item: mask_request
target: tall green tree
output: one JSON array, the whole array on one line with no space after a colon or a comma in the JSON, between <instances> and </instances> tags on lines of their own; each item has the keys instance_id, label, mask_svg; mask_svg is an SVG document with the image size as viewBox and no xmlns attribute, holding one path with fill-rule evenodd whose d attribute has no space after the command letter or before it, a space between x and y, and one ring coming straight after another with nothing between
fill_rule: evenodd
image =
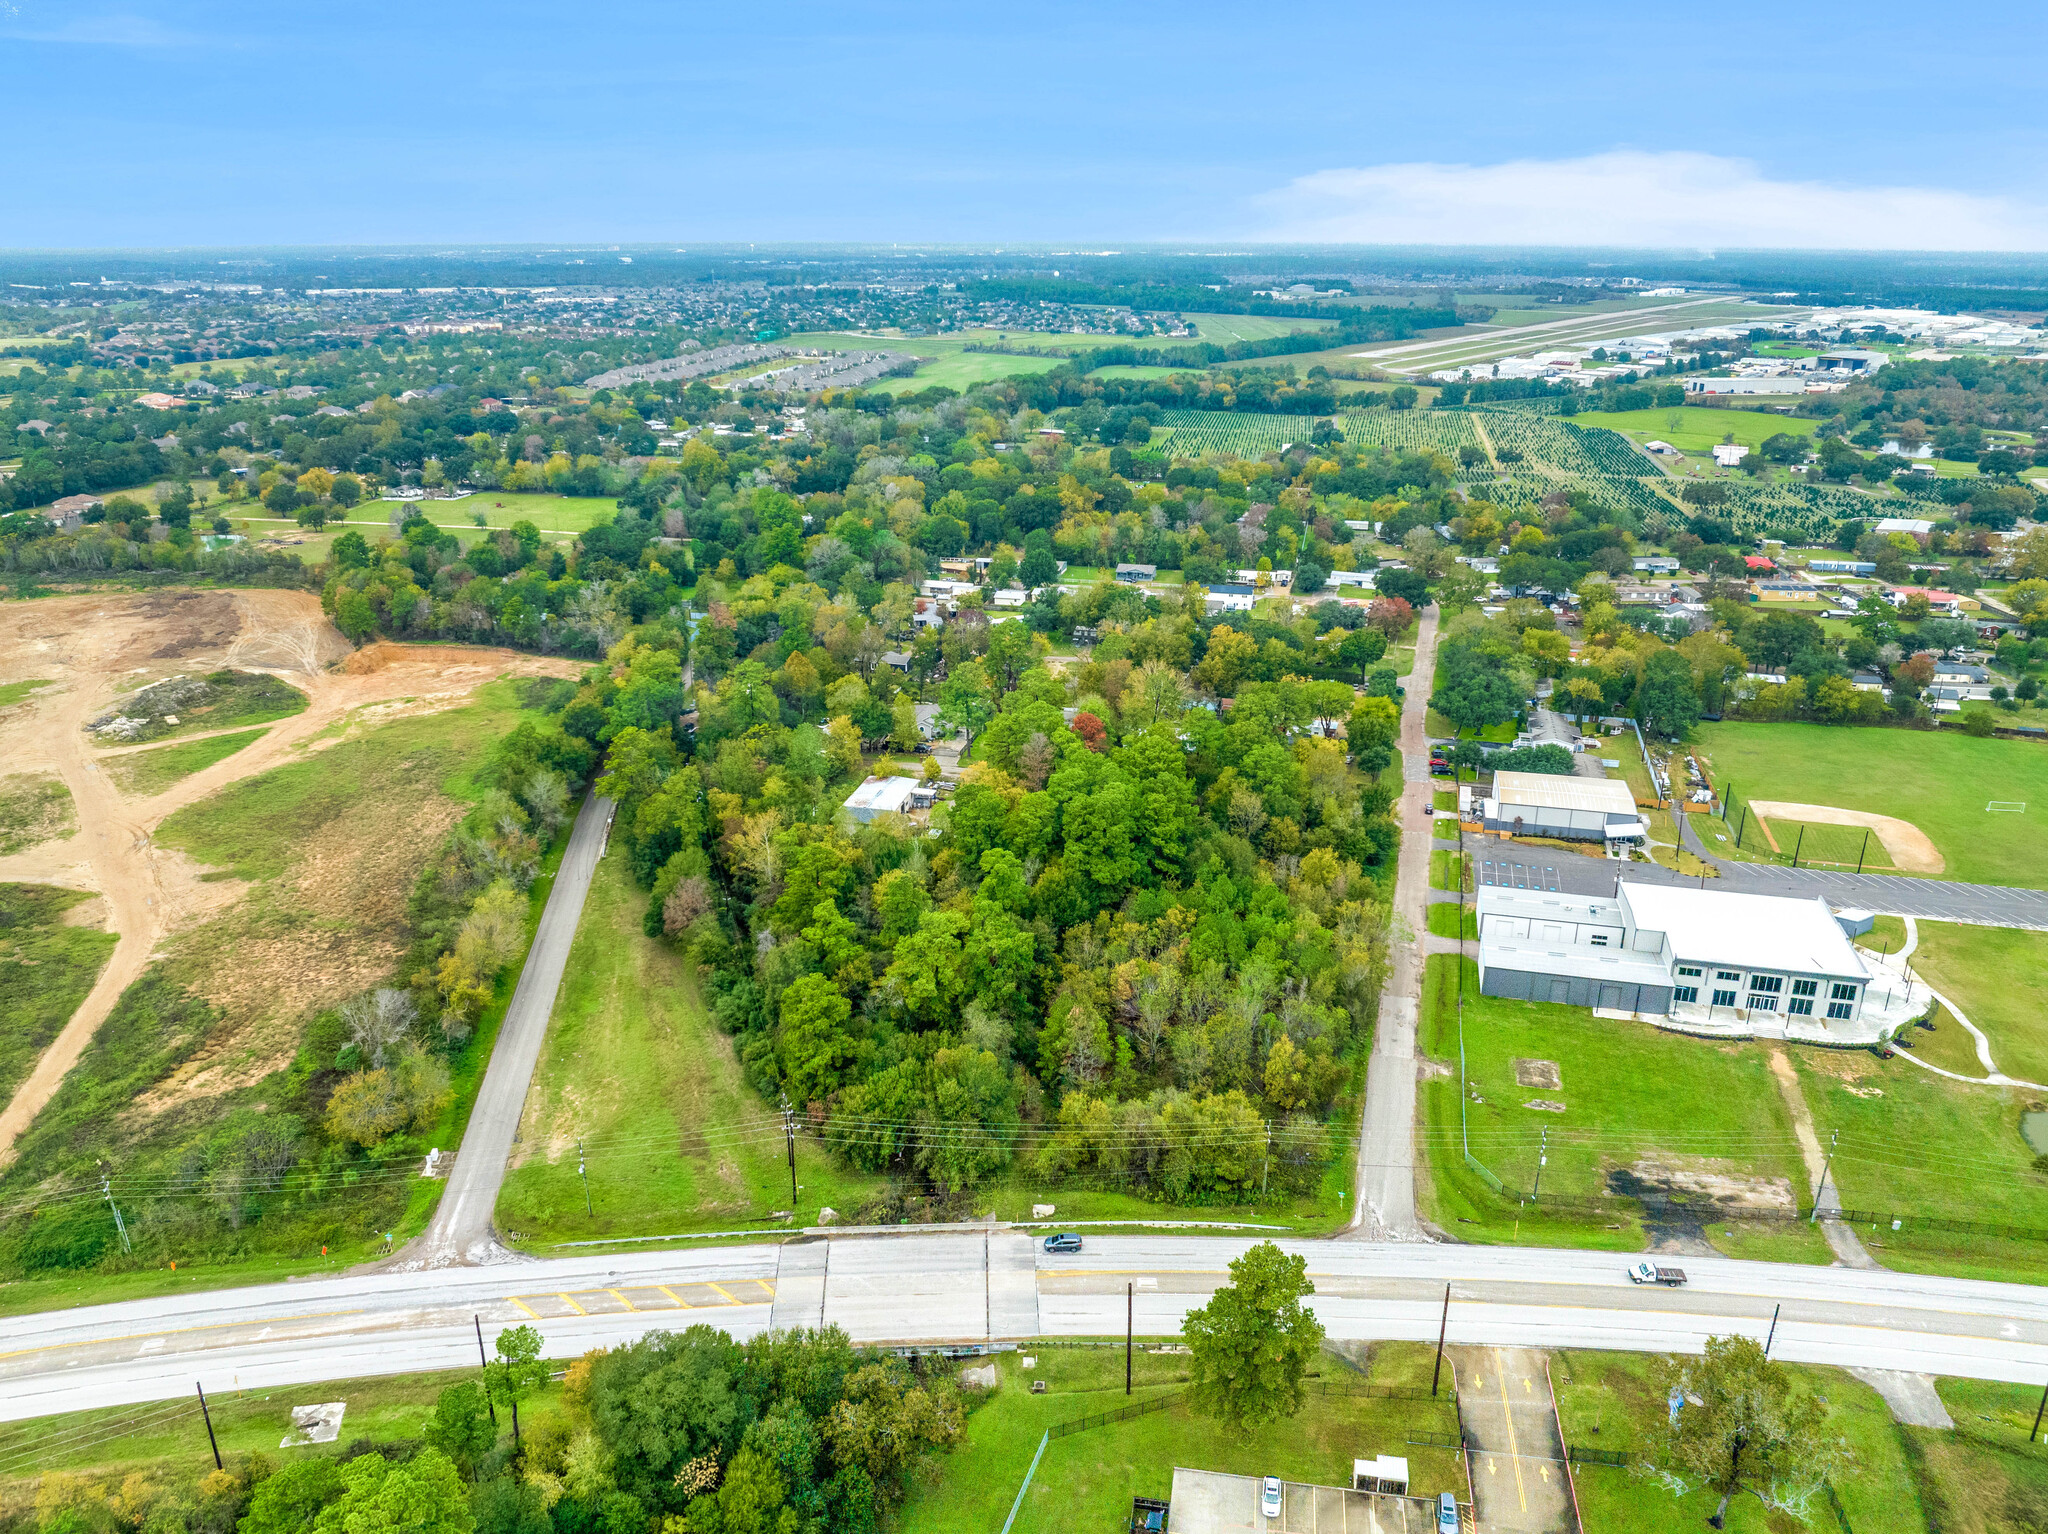
<instances>
[{"instance_id":1,"label":"tall green tree","mask_svg":"<svg viewBox=\"0 0 2048 1534\"><path fill-rule=\"evenodd\" d=\"M540 1358L542 1339L535 1327L524 1325L500 1331L495 1344L495 1357L485 1371L492 1400L510 1406L515 1442L519 1435L518 1402L546 1380L547 1368Z\"/></svg>"},{"instance_id":2,"label":"tall green tree","mask_svg":"<svg viewBox=\"0 0 2048 1534\"><path fill-rule=\"evenodd\" d=\"M1305 1275L1305 1257L1286 1255L1271 1241L1252 1247L1230 1265L1231 1284L1216 1291L1209 1303L1187 1314L1182 1331L1192 1353L1193 1383L1191 1394L1196 1410L1240 1428L1255 1426L1298 1413L1304 1401L1303 1377L1319 1350L1325 1333L1321 1321L1301 1302L1315 1290Z\"/></svg>"},{"instance_id":3,"label":"tall green tree","mask_svg":"<svg viewBox=\"0 0 2048 1534\"><path fill-rule=\"evenodd\" d=\"M1769 1507L1802 1518L1823 1486L1854 1468L1847 1441L1827 1430L1827 1407L1814 1395L1800 1391L1784 1365L1769 1360L1752 1337L1709 1337L1702 1357L1686 1361L1674 1373L1673 1384L1688 1397L1669 1436L1675 1461L1720 1494L1710 1526L1722 1528L1730 1501L1745 1491Z\"/></svg>"}]
</instances>

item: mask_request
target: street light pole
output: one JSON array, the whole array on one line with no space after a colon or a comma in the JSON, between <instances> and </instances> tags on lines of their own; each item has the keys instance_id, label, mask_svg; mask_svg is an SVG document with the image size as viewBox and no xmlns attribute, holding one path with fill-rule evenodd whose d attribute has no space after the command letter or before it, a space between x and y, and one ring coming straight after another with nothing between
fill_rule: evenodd
<instances>
[{"instance_id":1,"label":"street light pole","mask_svg":"<svg viewBox=\"0 0 2048 1534\"><path fill-rule=\"evenodd\" d=\"M586 1165L582 1140L579 1136L578 1144L579 1160L578 1173L582 1181L586 1199L586 1214L589 1218L593 1214L588 1186Z\"/></svg>"}]
</instances>

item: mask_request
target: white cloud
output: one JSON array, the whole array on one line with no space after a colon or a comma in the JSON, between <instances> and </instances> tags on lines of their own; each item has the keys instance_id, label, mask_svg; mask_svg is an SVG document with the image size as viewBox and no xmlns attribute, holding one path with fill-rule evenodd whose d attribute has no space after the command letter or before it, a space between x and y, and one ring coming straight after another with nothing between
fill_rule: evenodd
<instances>
[{"instance_id":1,"label":"white cloud","mask_svg":"<svg viewBox=\"0 0 2048 1534\"><path fill-rule=\"evenodd\" d=\"M1616 151L1575 159L1514 161L1492 165L1412 163L1317 171L1253 200L1270 220L1264 237L1282 241L1408 244L1992 250L2048 250L2048 208L2009 198L1922 187L1856 187L1818 182L1772 180L1749 160L1685 151Z\"/></svg>"}]
</instances>

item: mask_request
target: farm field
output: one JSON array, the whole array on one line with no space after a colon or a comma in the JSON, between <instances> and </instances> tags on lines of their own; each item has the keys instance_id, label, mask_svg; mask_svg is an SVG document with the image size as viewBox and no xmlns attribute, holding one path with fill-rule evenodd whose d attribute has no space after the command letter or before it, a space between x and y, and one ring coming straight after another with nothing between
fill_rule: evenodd
<instances>
[{"instance_id":1,"label":"farm field","mask_svg":"<svg viewBox=\"0 0 2048 1534\"><path fill-rule=\"evenodd\" d=\"M1168 1496L1175 1466L1339 1485L1348 1484L1350 1462L1366 1442L1400 1443L1409 1430L1456 1432L1456 1410L1448 1403L1398 1401L1341 1393L1360 1376L1327 1351L1299 1416L1237 1431L1180 1405L1063 1437L1048 1445L1014 1524L1014 1534L1065 1534L1074 1530L1114 1530L1128 1519L1133 1495ZM932 1465L933 1476L917 1485L891 1523L892 1534L943 1534L1001 1530L1044 1431L1053 1425L1125 1406L1122 1347L1057 1344L1038 1349L1033 1371L1023 1371L1017 1353L997 1355L998 1389L969 1416L961 1442ZM1372 1349L1371 1382L1427 1386L1434 1348L1389 1342ZM1466 1499L1465 1478L1454 1451L1407 1446L1412 1483L1417 1495L1449 1490ZM1185 1388L1186 1356L1140 1352L1134 1360L1134 1401L1169 1396ZM1047 1382L1047 1394L1030 1394L1033 1378Z\"/></svg>"},{"instance_id":2,"label":"farm field","mask_svg":"<svg viewBox=\"0 0 2048 1534\"><path fill-rule=\"evenodd\" d=\"M1945 879L2038 888L2048 885L2048 754L2029 741L1970 738L1954 731L1831 728L1821 725L1724 722L1701 725L1695 754L1704 756L1716 787L1735 786L1743 798L1818 804L1899 817L1925 831L1943 858ZM2024 813L1986 813L1992 801L2026 803Z\"/></svg>"},{"instance_id":3,"label":"farm field","mask_svg":"<svg viewBox=\"0 0 2048 1534\"><path fill-rule=\"evenodd\" d=\"M1819 424L1815 419L1783 416L1760 410L1689 406L1663 409L1646 409L1627 412L1582 412L1571 419L1583 427L1602 427L1621 432L1640 440L1663 440L1689 453L1703 453L1733 432L1735 442L1755 448L1772 435L1785 434L1811 438Z\"/></svg>"},{"instance_id":4,"label":"farm field","mask_svg":"<svg viewBox=\"0 0 2048 1534\"><path fill-rule=\"evenodd\" d=\"M1160 410L1154 419L1156 445L1161 431L1165 433L1164 453L1172 457L1196 457L1206 452L1224 452L1255 458L1266 452L1276 452L1296 441L1306 442L1317 418L1297 414L1208 411L1176 408Z\"/></svg>"}]
</instances>

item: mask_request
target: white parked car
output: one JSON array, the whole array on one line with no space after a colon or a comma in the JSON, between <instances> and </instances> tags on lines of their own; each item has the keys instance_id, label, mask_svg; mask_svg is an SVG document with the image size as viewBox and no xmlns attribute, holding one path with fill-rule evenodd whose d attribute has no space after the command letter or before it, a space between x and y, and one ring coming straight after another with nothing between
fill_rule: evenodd
<instances>
[{"instance_id":1,"label":"white parked car","mask_svg":"<svg viewBox=\"0 0 2048 1534\"><path fill-rule=\"evenodd\" d=\"M1282 1513L1282 1484L1278 1477L1268 1476L1263 1481L1261 1508L1262 1516L1270 1520L1279 1518Z\"/></svg>"}]
</instances>

